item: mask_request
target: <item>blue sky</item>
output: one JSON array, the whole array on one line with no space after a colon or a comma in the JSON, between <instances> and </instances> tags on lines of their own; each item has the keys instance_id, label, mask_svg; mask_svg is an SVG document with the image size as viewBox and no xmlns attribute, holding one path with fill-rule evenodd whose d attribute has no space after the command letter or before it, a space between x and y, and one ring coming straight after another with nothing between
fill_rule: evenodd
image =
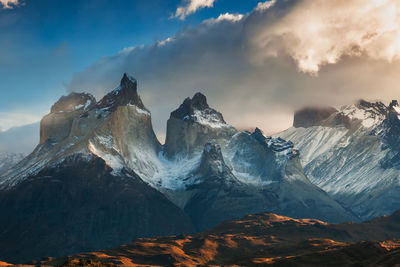
<instances>
[{"instance_id":1,"label":"blue sky","mask_svg":"<svg viewBox=\"0 0 400 267\"><path fill-rule=\"evenodd\" d=\"M65 84L70 81L73 73L78 72L104 56L113 55L125 47L151 44L156 40L163 40L190 25L195 25L208 18L215 17L225 12L236 13L246 13L250 11L256 6L258 1L248 0L233 1L229 0L216 0L213 8L204 8L189 16L184 20L171 18L178 6L186 3L184 1L140 0L23 0L21 4L10 9L0 8L0 113L8 112L42 114L48 110L50 105L61 95L65 93Z\"/></svg>"}]
</instances>

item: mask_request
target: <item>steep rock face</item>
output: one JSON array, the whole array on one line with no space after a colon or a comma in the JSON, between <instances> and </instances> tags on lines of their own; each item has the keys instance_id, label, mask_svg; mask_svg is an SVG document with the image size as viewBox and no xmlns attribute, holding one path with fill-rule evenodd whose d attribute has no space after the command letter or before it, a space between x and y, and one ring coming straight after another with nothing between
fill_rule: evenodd
<instances>
[{"instance_id":1,"label":"steep rock face","mask_svg":"<svg viewBox=\"0 0 400 267\"><path fill-rule=\"evenodd\" d=\"M299 110L295 112L293 126L296 128L303 127L305 128L318 125L323 121L329 117L329 116L338 111L334 108L330 107L326 108L306 108Z\"/></svg>"},{"instance_id":2,"label":"steep rock face","mask_svg":"<svg viewBox=\"0 0 400 267\"><path fill-rule=\"evenodd\" d=\"M398 149L397 135L398 129L398 114L396 101L387 107L381 102L370 103L365 101L361 101L353 105L347 106L342 108L319 126L304 128L291 128L278 135L294 142L295 146L301 153L301 160L306 174L312 182L326 191L336 200L363 219L368 219L374 217L392 213L400 207L400 200L399 171L397 167ZM330 119L338 116L347 117L348 126L341 124L333 125L329 123Z\"/></svg>"},{"instance_id":3,"label":"steep rock face","mask_svg":"<svg viewBox=\"0 0 400 267\"><path fill-rule=\"evenodd\" d=\"M219 142L223 142L228 139L238 131L225 122L221 113L209 107L205 96L200 93L196 93L192 99L188 98L184 101L178 109L172 112L170 118L167 123L167 131L165 149L165 153L168 158L173 158L177 156L190 156L198 152L200 153L202 148L209 140L213 139Z\"/></svg>"},{"instance_id":4,"label":"steep rock face","mask_svg":"<svg viewBox=\"0 0 400 267\"><path fill-rule=\"evenodd\" d=\"M76 153L93 154L105 160L108 165L117 171L125 166L144 174L143 179L153 174L157 168L157 155L162 148L154 133L151 122L151 114L144 107L136 91L137 81L125 74L121 81L121 85L108 94L97 103L93 102L93 97L87 94L72 94L66 97L62 97L52 108L50 114L45 116L41 123L41 142L32 153L14 168L8 171L0 179L0 187L8 187L14 185L28 176L38 172L42 168L49 165L56 165L66 157Z\"/></svg>"},{"instance_id":5,"label":"steep rock face","mask_svg":"<svg viewBox=\"0 0 400 267\"><path fill-rule=\"evenodd\" d=\"M89 94L83 93L71 93L70 95L61 97L51 108L50 114L47 115L42 119L40 127L40 142L41 144L47 141L52 142L59 142L63 140L68 137L71 131L72 124L74 119L94 106L96 102L93 96Z\"/></svg>"},{"instance_id":6,"label":"steep rock face","mask_svg":"<svg viewBox=\"0 0 400 267\"><path fill-rule=\"evenodd\" d=\"M64 162L54 167L45 168L35 175L31 176L11 189L4 191L0 191L0 223L1 227L0 258L15 263L21 263L50 256L61 256L73 253L109 248L134 240L134 238L187 233L193 230L189 218L177 207L165 198L161 193L144 183L135 173L128 169L123 169L117 174L99 157L76 154L66 158Z\"/></svg>"}]
</instances>

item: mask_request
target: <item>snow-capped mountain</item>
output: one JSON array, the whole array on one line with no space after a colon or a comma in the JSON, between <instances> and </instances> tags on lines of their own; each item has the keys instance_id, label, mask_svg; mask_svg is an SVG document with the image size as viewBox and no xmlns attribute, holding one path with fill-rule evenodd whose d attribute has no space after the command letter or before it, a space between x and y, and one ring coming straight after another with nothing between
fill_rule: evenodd
<instances>
[{"instance_id":1,"label":"snow-capped mountain","mask_svg":"<svg viewBox=\"0 0 400 267\"><path fill-rule=\"evenodd\" d=\"M400 137L400 122L399 117L400 109L396 100L386 107L382 102L371 103L364 101L360 101L356 104L346 106L337 111L332 112L329 116L313 123L306 122L302 125L297 125L277 135L294 142L301 154L300 158L306 174L310 180L347 208L359 216L363 220L382 215L390 214L399 209L400 205L400 171L399 167ZM303 111L295 113L295 120ZM320 112L316 108L315 113Z\"/></svg>"},{"instance_id":2,"label":"snow-capped mountain","mask_svg":"<svg viewBox=\"0 0 400 267\"><path fill-rule=\"evenodd\" d=\"M13 261L48 256L57 256L118 245L143 236L167 235L206 229L228 219L235 219L250 213L269 211L293 217L316 218L332 222L358 220L355 216L346 210L322 190L310 182L304 172L293 143L280 138L265 137L258 128L253 132L240 132L225 122L221 113L210 107L205 96L200 93L186 99L180 107L171 113L167 129L166 143L163 147L157 139L152 127L150 111L146 108L137 92L137 81L125 73L119 86L97 102L91 94L75 93L60 98L41 121L40 143L32 153L0 177L0 228L5 230L0 232L0 238L5 241L0 247L0 258ZM32 245L38 238L43 242Z\"/></svg>"},{"instance_id":3,"label":"snow-capped mountain","mask_svg":"<svg viewBox=\"0 0 400 267\"><path fill-rule=\"evenodd\" d=\"M260 130L256 129L254 133L240 132L225 122L222 115L217 111L209 106L204 95L197 93L192 99L187 98L179 108L172 112L168 122L166 143L164 149L164 154L171 169L185 166L185 170L180 173L175 170L174 175L158 175L161 179L157 188L168 196L170 200L183 209L191 218L197 229L206 229L224 220L237 218L252 212L270 211L297 217L314 217L330 221L346 221L357 220L354 216L342 208L337 202L332 200L327 194L310 182L304 174L302 167L298 158L298 152L293 148L293 144L280 138L265 137ZM195 114L203 114L202 119L198 119Z\"/></svg>"},{"instance_id":4,"label":"snow-capped mountain","mask_svg":"<svg viewBox=\"0 0 400 267\"><path fill-rule=\"evenodd\" d=\"M172 112L170 118L167 123L167 131L165 149L165 155L169 158L191 156L197 152L201 151L205 143L212 139L218 142L225 142L238 131L234 128L226 123L221 113L210 107L207 102L206 98L202 93L197 93L191 98L186 98L179 108Z\"/></svg>"}]
</instances>

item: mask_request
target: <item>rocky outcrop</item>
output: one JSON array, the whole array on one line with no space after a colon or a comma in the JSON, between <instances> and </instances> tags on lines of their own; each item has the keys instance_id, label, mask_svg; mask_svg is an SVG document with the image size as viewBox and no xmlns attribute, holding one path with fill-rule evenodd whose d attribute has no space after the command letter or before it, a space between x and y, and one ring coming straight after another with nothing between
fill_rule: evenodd
<instances>
[{"instance_id":1,"label":"rocky outcrop","mask_svg":"<svg viewBox=\"0 0 400 267\"><path fill-rule=\"evenodd\" d=\"M295 112L293 126L297 128L302 127L306 128L308 127L320 125L320 123L337 111L336 109L332 107L327 107L329 108L306 108L299 110Z\"/></svg>"},{"instance_id":2,"label":"rocky outcrop","mask_svg":"<svg viewBox=\"0 0 400 267\"><path fill-rule=\"evenodd\" d=\"M165 147L165 153L168 158L173 158L177 156L183 157L192 155L196 153L201 153L201 150L206 143L211 140L214 140L218 143L223 143L237 132L234 128L226 123L223 118L222 114L209 106L205 96L200 93L196 93L192 99L186 98L179 108L171 113L170 118L167 123L167 131Z\"/></svg>"},{"instance_id":3,"label":"rocky outcrop","mask_svg":"<svg viewBox=\"0 0 400 267\"><path fill-rule=\"evenodd\" d=\"M40 126L40 145L47 141L54 143L60 142L69 136L71 131L73 121L77 117L94 107L96 103L95 99L92 95L84 93L72 93L67 96L62 97L51 107L50 114L46 115L41 121Z\"/></svg>"}]
</instances>

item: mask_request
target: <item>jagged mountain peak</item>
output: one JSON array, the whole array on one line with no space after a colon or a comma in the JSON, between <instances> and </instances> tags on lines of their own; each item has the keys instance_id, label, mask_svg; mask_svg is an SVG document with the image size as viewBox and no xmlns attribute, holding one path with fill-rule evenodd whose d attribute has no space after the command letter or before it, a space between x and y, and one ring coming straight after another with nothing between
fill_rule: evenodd
<instances>
[{"instance_id":1,"label":"jagged mountain peak","mask_svg":"<svg viewBox=\"0 0 400 267\"><path fill-rule=\"evenodd\" d=\"M348 118L354 122L361 122L361 126L366 129L374 128L380 125L386 117L388 112L388 108L381 102L369 102L364 100L360 100L355 104L345 106L340 109L340 113Z\"/></svg>"},{"instance_id":2,"label":"jagged mountain peak","mask_svg":"<svg viewBox=\"0 0 400 267\"><path fill-rule=\"evenodd\" d=\"M126 88L135 85L133 84L137 84L137 80L132 76L126 73L125 74L124 72L123 77L121 80L121 84L120 82L121 87L126 87ZM134 88L135 90L137 89L135 88Z\"/></svg>"},{"instance_id":3,"label":"jagged mountain peak","mask_svg":"<svg viewBox=\"0 0 400 267\"><path fill-rule=\"evenodd\" d=\"M193 96L192 100L192 104L193 108L200 109L198 110L203 110L210 107L208 105L206 96L199 92L198 92Z\"/></svg>"},{"instance_id":4,"label":"jagged mountain peak","mask_svg":"<svg viewBox=\"0 0 400 267\"><path fill-rule=\"evenodd\" d=\"M52 106L50 111L51 113L64 112L71 112L82 109L87 110L91 108L96 104L96 100L93 95L92 95L88 93L79 93L73 92L66 96L63 96Z\"/></svg>"},{"instance_id":5,"label":"jagged mountain peak","mask_svg":"<svg viewBox=\"0 0 400 267\"><path fill-rule=\"evenodd\" d=\"M363 109L369 110L373 110L377 112L384 114L386 113L387 108L384 103L380 102L382 101L371 102L361 99L356 104L357 107Z\"/></svg>"},{"instance_id":6,"label":"jagged mountain peak","mask_svg":"<svg viewBox=\"0 0 400 267\"><path fill-rule=\"evenodd\" d=\"M392 100L388 107L388 119L391 120L399 120L400 118L400 108L399 104L397 100Z\"/></svg>"},{"instance_id":7,"label":"jagged mountain peak","mask_svg":"<svg viewBox=\"0 0 400 267\"><path fill-rule=\"evenodd\" d=\"M204 175L216 174L223 173L226 167L221 150L221 149L220 145L213 140L205 144L201 159L200 169L200 173Z\"/></svg>"},{"instance_id":8,"label":"jagged mountain peak","mask_svg":"<svg viewBox=\"0 0 400 267\"><path fill-rule=\"evenodd\" d=\"M253 133L250 134L250 136L267 149L271 150L274 152L278 152L287 151L289 157L295 157L299 155L298 151L294 149L294 145L293 142L285 140L279 137L275 138L273 138L270 136L266 137L262 131L258 128L256 128Z\"/></svg>"},{"instance_id":9,"label":"jagged mountain peak","mask_svg":"<svg viewBox=\"0 0 400 267\"><path fill-rule=\"evenodd\" d=\"M390 108L394 107L399 106L398 101L399 100L392 100L390 104L389 103L389 108Z\"/></svg>"},{"instance_id":10,"label":"jagged mountain peak","mask_svg":"<svg viewBox=\"0 0 400 267\"><path fill-rule=\"evenodd\" d=\"M120 83L120 86L115 89L103 97L97 104L96 108L105 110L110 111L114 111L119 106L124 106L129 104L137 106L139 108L147 111L140 97L137 92L137 80L128 74L124 73Z\"/></svg>"},{"instance_id":11,"label":"jagged mountain peak","mask_svg":"<svg viewBox=\"0 0 400 267\"><path fill-rule=\"evenodd\" d=\"M267 139L264 135L263 131L257 127L251 135L253 138L260 142L265 142L266 138Z\"/></svg>"},{"instance_id":12,"label":"jagged mountain peak","mask_svg":"<svg viewBox=\"0 0 400 267\"><path fill-rule=\"evenodd\" d=\"M186 98L180 106L180 107L171 113L171 118L175 118L189 122L193 122L214 128L220 128L226 126L228 126L225 121L222 114L208 105L206 96L199 92L191 98Z\"/></svg>"},{"instance_id":13,"label":"jagged mountain peak","mask_svg":"<svg viewBox=\"0 0 400 267\"><path fill-rule=\"evenodd\" d=\"M171 113L171 117L177 118L177 119L197 121L203 121L198 117L205 117L199 115L206 115L215 122L218 122L224 124L226 123L223 118L222 114L212 108L208 105L206 96L199 92L191 98L186 98L180 106L180 107Z\"/></svg>"}]
</instances>

